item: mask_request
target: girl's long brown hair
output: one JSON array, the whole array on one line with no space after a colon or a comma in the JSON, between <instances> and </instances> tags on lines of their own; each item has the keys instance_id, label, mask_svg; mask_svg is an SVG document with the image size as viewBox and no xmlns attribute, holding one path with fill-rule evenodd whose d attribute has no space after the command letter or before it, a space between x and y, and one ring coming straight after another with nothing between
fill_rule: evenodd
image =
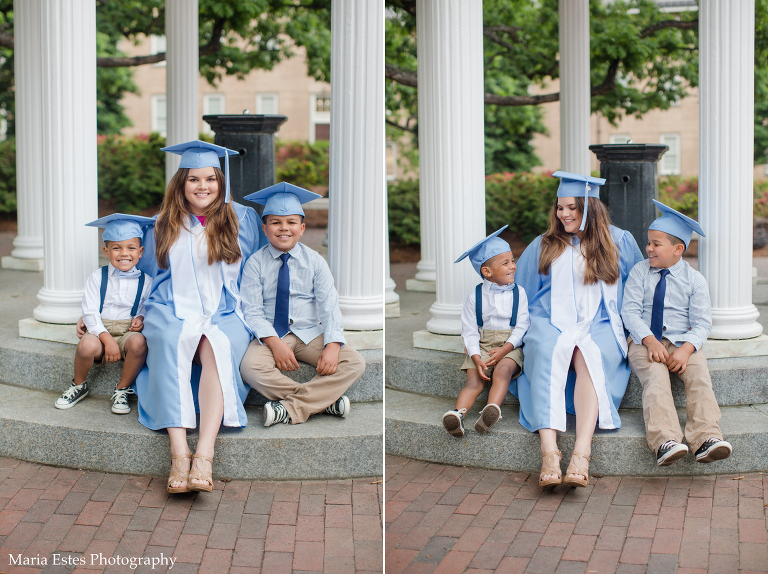
<instances>
[{"instance_id":1,"label":"girl's long brown hair","mask_svg":"<svg viewBox=\"0 0 768 574\"><path fill-rule=\"evenodd\" d=\"M600 280L608 284L617 283L619 276L619 254L610 231L611 219L606 207L598 198L591 198L587 215L587 221L581 240L585 261L584 285L593 284ZM538 272L543 275L549 274L552 263L560 256L571 241L571 235L565 231L562 223L557 216L557 199L550 214L550 227L542 238ZM576 210L583 215L584 197L575 197Z\"/></svg>"},{"instance_id":2,"label":"girl's long brown hair","mask_svg":"<svg viewBox=\"0 0 768 574\"><path fill-rule=\"evenodd\" d=\"M242 257L238 241L239 223L231 203L225 203L225 180L223 172L218 168L214 167L219 190L218 198L207 208L205 215L206 219L205 231L208 242L208 265L224 260L228 264L237 262ZM184 192L189 169L181 168L174 175L168 185L155 226L156 256L159 268L167 269L170 249L177 240L182 226L187 230L191 214Z\"/></svg>"}]
</instances>

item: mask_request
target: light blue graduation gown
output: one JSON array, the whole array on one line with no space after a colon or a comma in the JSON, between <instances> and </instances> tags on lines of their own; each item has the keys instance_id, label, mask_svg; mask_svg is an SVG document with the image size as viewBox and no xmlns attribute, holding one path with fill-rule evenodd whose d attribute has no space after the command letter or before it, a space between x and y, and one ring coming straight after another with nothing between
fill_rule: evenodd
<instances>
[{"instance_id":1,"label":"light blue graduation gown","mask_svg":"<svg viewBox=\"0 0 768 574\"><path fill-rule=\"evenodd\" d=\"M552 271L547 275L538 274L541 239L540 235L528 246L518 262L515 281L524 288L529 298L530 327L524 338L524 370L521 376L511 381L509 390L520 400L520 424L530 431L536 431L542 428L557 428L564 419L564 414L560 415L550 392L555 350L561 331L552 324ZM620 278L617 287L617 308L608 312L604 297L600 303L588 332L602 359L602 372L594 379L604 380L605 391L599 390L598 395L607 396L603 413L599 422L601 428L620 428L618 409L626 389L630 372L626 358L610 321L619 320L624 284L633 266L643 258L634 237L628 232L611 226L611 234L619 250ZM575 379L575 371L571 368L568 372L565 388L565 411L570 414L575 414L573 399ZM626 333L620 324L618 331L626 338Z\"/></svg>"},{"instance_id":2,"label":"light blue graduation gown","mask_svg":"<svg viewBox=\"0 0 768 574\"><path fill-rule=\"evenodd\" d=\"M184 321L178 318L174 304L171 264L167 269L158 269L153 224L146 229L144 239L145 252L137 267L154 277L152 291L146 303L147 312L144 321L143 333L147 340L148 350L146 362L135 382L139 406L139 422L153 430L171 427L189 427L189 421L184 425L182 410L182 393L189 393L190 385L195 411L199 413L197 394L201 369L199 365L192 364L190 381L180 380L178 356ZM266 243L258 214L251 208L232 202L239 224L239 245L242 253L236 285L224 283L218 308L210 320L229 341L232 379L221 382L224 396L235 397L237 424L231 421L226 425L245 427L247 422L243 404L249 390L240 377L239 365L251 339L251 334L236 311L239 305L239 289L243 266L248 257ZM201 224L193 217L193 228ZM194 276L188 280L196 281Z\"/></svg>"}]
</instances>

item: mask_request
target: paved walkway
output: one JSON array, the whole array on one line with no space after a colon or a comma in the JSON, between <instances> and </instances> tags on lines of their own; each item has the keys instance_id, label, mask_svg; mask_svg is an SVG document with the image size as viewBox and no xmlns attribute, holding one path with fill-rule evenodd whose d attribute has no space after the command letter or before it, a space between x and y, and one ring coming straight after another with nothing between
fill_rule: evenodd
<instances>
[{"instance_id":1,"label":"paved walkway","mask_svg":"<svg viewBox=\"0 0 768 574\"><path fill-rule=\"evenodd\" d=\"M312 572L339 574L382 571L382 512L383 487L380 479L291 482L216 481L213 493L196 493L168 496L165 479L89 472L38 465L0 457L0 574L92 572L158 573L269 574ZM10 565L10 558L20 556L36 566ZM135 570L128 565L108 565L118 560L134 560Z\"/></svg>"},{"instance_id":2,"label":"paved walkway","mask_svg":"<svg viewBox=\"0 0 768 574\"><path fill-rule=\"evenodd\" d=\"M545 490L537 486L538 475L446 466L390 456L386 457L386 504L385 561L387 574L438 573L619 573L623 574L660 573L697 574L768 572L768 548L766 506L768 502L768 474L659 478L593 477L588 488L570 489L562 486Z\"/></svg>"}]
</instances>

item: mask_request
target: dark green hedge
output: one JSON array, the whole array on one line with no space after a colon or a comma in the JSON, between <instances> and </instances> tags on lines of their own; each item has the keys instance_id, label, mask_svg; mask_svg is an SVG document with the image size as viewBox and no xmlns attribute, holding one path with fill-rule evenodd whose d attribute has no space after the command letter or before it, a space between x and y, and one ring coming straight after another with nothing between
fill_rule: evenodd
<instances>
[{"instance_id":1,"label":"dark green hedge","mask_svg":"<svg viewBox=\"0 0 768 574\"><path fill-rule=\"evenodd\" d=\"M548 173L501 173L485 176L486 199L486 229L488 234L507 224L523 241L528 242L546 230L548 226L549 210L555 199L558 182ZM402 181L388 187L389 221L390 241L403 245L420 245L419 220L419 180ZM693 218L697 218L698 208L698 177L683 178L676 175L659 178L659 196L661 202ZM754 184L754 216L768 217L768 180L756 180Z\"/></svg>"},{"instance_id":2,"label":"dark green hedge","mask_svg":"<svg viewBox=\"0 0 768 574\"><path fill-rule=\"evenodd\" d=\"M109 210L132 213L157 211L162 201L165 188L165 153L159 150L165 145L165 139L154 132L150 135L127 137L116 135L98 137L98 192L100 205ZM285 181L322 192L328 186L328 142L321 142L311 145L304 142L280 142L276 143L276 168L278 181ZM15 140L11 138L0 142L0 214L14 215L16 209L16 169Z\"/></svg>"}]
</instances>

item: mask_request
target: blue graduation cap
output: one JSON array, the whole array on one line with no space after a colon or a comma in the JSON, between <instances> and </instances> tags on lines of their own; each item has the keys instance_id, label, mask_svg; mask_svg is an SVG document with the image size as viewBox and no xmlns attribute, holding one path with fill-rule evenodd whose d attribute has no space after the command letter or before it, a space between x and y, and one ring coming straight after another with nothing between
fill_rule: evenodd
<instances>
[{"instance_id":1,"label":"blue graduation cap","mask_svg":"<svg viewBox=\"0 0 768 574\"><path fill-rule=\"evenodd\" d=\"M213 167L220 168L220 157L225 157L225 202L230 203L230 187L229 164L228 156L233 155L240 155L235 151L221 146L198 140L188 142L162 148L161 151L173 153L181 156L179 168L198 169L196 168Z\"/></svg>"},{"instance_id":2,"label":"blue graduation cap","mask_svg":"<svg viewBox=\"0 0 768 574\"><path fill-rule=\"evenodd\" d=\"M509 226L508 224L496 231L484 239L477 243L459 257L455 262L456 264L468 256L472 265L476 272L482 276L481 269L482 264L499 254L511 251L509 244L497 236Z\"/></svg>"},{"instance_id":3,"label":"blue graduation cap","mask_svg":"<svg viewBox=\"0 0 768 574\"><path fill-rule=\"evenodd\" d=\"M320 195L285 182L281 182L244 197L243 199L256 203L265 205L262 215L262 219L268 215L276 215L280 216L289 215L298 215L305 216L301 204L309 202L321 197Z\"/></svg>"},{"instance_id":4,"label":"blue graduation cap","mask_svg":"<svg viewBox=\"0 0 768 574\"><path fill-rule=\"evenodd\" d=\"M143 239L144 234L143 227L155 221L154 218L119 213L115 213L96 220L86 224L88 226L104 228L105 230L102 237L103 241L121 241L137 237Z\"/></svg>"},{"instance_id":5,"label":"blue graduation cap","mask_svg":"<svg viewBox=\"0 0 768 574\"><path fill-rule=\"evenodd\" d=\"M656 206L661 212L662 216L653 221L649 227L649 230L657 230L674 236L683 241L687 251L692 235L693 231L704 237L706 237L699 223L692 219L665 205L654 199L653 201Z\"/></svg>"},{"instance_id":6,"label":"blue graduation cap","mask_svg":"<svg viewBox=\"0 0 768 574\"><path fill-rule=\"evenodd\" d=\"M585 199L583 216L579 231L584 231L587 218L588 204L587 197L599 198L599 186L605 184L606 179L559 171L555 171L551 176L561 178L557 193L557 197L582 197Z\"/></svg>"}]
</instances>

